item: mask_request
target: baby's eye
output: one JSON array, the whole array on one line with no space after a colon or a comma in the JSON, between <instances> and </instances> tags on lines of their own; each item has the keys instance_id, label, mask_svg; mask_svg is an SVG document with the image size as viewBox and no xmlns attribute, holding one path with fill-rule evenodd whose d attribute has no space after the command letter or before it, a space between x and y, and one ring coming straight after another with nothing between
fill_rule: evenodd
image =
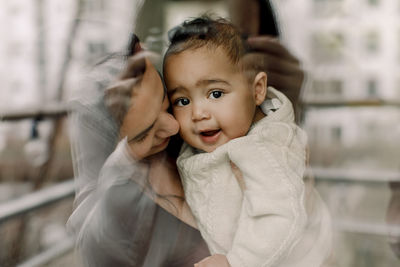
<instances>
[{"instance_id":1,"label":"baby's eye","mask_svg":"<svg viewBox=\"0 0 400 267\"><path fill-rule=\"evenodd\" d=\"M212 91L209 96L210 98L214 98L215 99L219 98L224 94L222 93L224 92L220 91L215 90L217 91Z\"/></svg>"},{"instance_id":2,"label":"baby's eye","mask_svg":"<svg viewBox=\"0 0 400 267\"><path fill-rule=\"evenodd\" d=\"M189 104L190 102L191 101L187 98L179 98L174 101L174 105L179 106L185 106Z\"/></svg>"}]
</instances>

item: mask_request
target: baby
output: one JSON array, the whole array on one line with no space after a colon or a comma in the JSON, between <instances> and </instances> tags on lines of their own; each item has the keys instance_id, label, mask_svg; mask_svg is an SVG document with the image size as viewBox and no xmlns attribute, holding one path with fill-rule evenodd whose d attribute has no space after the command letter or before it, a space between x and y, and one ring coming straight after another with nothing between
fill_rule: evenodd
<instances>
[{"instance_id":1,"label":"baby","mask_svg":"<svg viewBox=\"0 0 400 267\"><path fill-rule=\"evenodd\" d=\"M164 77L174 116L179 121L181 138L185 141L177 161L187 201L196 220L199 229L213 256L205 260L216 267L221 257L234 267L253 266L321 266L330 254L331 233L329 212L312 185L303 181L306 165L306 135L294 122L293 108L289 100L281 93L267 85L267 73L258 70L245 60L246 46L238 30L226 20L201 17L184 23L172 30L170 37L171 43L164 58Z\"/></svg>"}]
</instances>

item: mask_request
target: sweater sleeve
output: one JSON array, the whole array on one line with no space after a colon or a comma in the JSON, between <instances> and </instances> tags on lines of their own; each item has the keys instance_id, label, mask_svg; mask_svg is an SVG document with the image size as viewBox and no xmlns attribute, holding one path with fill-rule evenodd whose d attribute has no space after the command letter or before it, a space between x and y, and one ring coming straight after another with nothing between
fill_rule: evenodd
<instances>
[{"instance_id":1,"label":"sweater sleeve","mask_svg":"<svg viewBox=\"0 0 400 267\"><path fill-rule=\"evenodd\" d=\"M229 158L242 172L245 188L238 226L231 249L226 255L232 267L255 266L274 266L284 259L299 240L305 227L307 217L304 205L304 190L303 176L305 169L305 136L300 128L291 123L271 122L263 126L254 133L231 141L229 148Z\"/></svg>"}]
</instances>

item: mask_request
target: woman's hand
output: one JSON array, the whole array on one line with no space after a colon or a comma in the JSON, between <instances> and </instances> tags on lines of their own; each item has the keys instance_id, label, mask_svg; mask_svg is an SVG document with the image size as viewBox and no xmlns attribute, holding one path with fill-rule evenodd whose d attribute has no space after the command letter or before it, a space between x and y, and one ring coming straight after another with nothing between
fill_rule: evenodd
<instances>
[{"instance_id":1,"label":"woman's hand","mask_svg":"<svg viewBox=\"0 0 400 267\"><path fill-rule=\"evenodd\" d=\"M161 152L148 158L151 167L150 168L149 183L156 194L154 200L157 204L176 217L185 223L197 229L197 224L189 207L184 197L184 193L174 159L168 158L164 152Z\"/></svg>"},{"instance_id":2,"label":"woman's hand","mask_svg":"<svg viewBox=\"0 0 400 267\"><path fill-rule=\"evenodd\" d=\"M156 61L161 57L153 52L143 50L129 57L126 62L126 66L118 76L106 89L104 95L104 102L107 108L118 124L121 125L128 111L132 104L132 92L135 87L139 87L143 76L148 69L148 64L146 64L146 59L151 62Z\"/></svg>"},{"instance_id":3,"label":"woman's hand","mask_svg":"<svg viewBox=\"0 0 400 267\"><path fill-rule=\"evenodd\" d=\"M124 69L119 75L117 79L108 86L105 91L104 98L104 102L110 113L114 118L119 125L121 125L126 114L130 107L131 103L132 90L135 85L140 82L140 79L146 70L146 64L145 59L146 53L142 52L138 54L133 56L132 56L127 59L126 67Z\"/></svg>"},{"instance_id":4,"label":"woman's hand","mask_svg":"<svg viewBox=\"0 0 400 267\"><path fill-rule=\"evenodd\" d=\"M304 72L301 67L299 60L295 57L281 44L277 38L266 36L255 36L248 38L247 43L251 51L245 58L245 64L249 64L249 66L255 67L260 71L265 71L267 74L267 84L274 87L285 94L290 99L294 106L296 108L304 78Z\"/></svg>"},{"instance_id":5,"label":"woman's hand","mask_svg":"<svg viewBox=\"0 0 400 267\"><path fill-rule=\"evenodd\" d=\"M230 267L230 265L225 255L220 254L217 254L207 257L201 261L194 265L194 267Z\"/></svg>"}]
</instances>

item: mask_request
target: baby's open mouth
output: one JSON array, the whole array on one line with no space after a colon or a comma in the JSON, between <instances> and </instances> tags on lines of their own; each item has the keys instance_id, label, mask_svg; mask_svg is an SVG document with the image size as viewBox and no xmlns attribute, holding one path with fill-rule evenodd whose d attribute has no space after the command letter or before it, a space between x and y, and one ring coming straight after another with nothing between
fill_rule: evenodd
<instances>
[{"instance_id":1,"label":"baby's open mouth","mask_svg":"<svg viewBox=\"0 0 400 267\"><path fill-rule=\"evenodd\" d=\"M200 139L206 144L210 145L214 144L218 141L221 134L221 129L214 129L216 130L211 130L201 131L200 134Z\"/></svg>"},{"instance_id":2,"label":"baby's open mouth","mask_svg":"<svg viewBox=\"0 0 400 267\"><path fill-rule=\"evenodd\" d=\"M213 130L200 132L201 135L204 136L212 136L216 134L221 130L219 129L215 130Z\"/></svg>"}]
</instances>

